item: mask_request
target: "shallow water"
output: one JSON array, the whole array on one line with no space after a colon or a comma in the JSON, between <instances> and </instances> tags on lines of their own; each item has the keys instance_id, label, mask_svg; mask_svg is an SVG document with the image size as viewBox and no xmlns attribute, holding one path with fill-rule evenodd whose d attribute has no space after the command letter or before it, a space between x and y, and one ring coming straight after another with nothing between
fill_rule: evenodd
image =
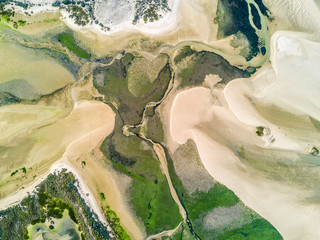
<instances>
[{"instance_id":1,"label":"shallow water","mask_svg":"<svg viewBox=\"0 0 320 240\"><path fill-rule=\"evenodd\" d=\"M57 62L40 51L22 47L18 45L1 41L0 44L0 83L3 83L14 80L24 80L40 94L48 94L64 86L69 83L74 81L74 77L70 72Z\"/></svg>"}]
</instances>

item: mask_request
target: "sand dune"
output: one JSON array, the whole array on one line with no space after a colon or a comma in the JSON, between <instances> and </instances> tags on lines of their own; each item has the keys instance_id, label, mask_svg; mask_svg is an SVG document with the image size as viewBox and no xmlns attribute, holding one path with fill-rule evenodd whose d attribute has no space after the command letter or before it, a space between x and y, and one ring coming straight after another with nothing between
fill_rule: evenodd
<instances>
[{"instance_id":1,"label":"sand dune","mask_svg":"<svg viewBox=\"0 0 320 240\"><path fill-rule=\"evenodd\" d=\"M286 32L278 32L272 37L271 65L266 65L250 79L239 79L231 81L223 90L199 87L183 91L177 94L171 104L169 133L174 142L181 144L192 138L197 145L199 153L204 165L210 174L235 192L245 204L252 208L272 223L279 231L285 239L316 239L320 237L319 221L320 206L307 200L316 196L317 189L303 189L294 180L286 182L267 177L269 173L264 173L257 169L255 163L249 163L242 160L242 155L233 149L250 148L266 149L270 154L277 149L282 150L284 160L293 165L297 161L301 163L301 168L308 165L292 153L308 154L311 146L319 143L320 135L316 128L312 128L312 123L304 122L310 125L309 132L300 132L285 126L278 127L270 117L269 121L260 113L264 110L258 106L270 106L271 111L274 106L274 114L278 114L276 107L291 114L296 118L308 116L319 120L319 98L317 94L320 90L318 69L320 44L306 39L307 36L300 33ZM258 137L255 132L255 127L260 125L268 127L270 131L269 135L262 138ZM311 174L305 173L301 177L307 181L317 181ZM297 129L308 128L296 124ZM260 154L262 159L264 154L261 150ZM264 161L269 161L267 154ZM281 116L275 115L274 119ZM279 176L283 175L279 171Z\"/></svg>"},{"instance_id":2,"label":"sand dune","mask_svg":"<svg viewBox=\"0 0 320 240\"><path fill-rule=\"evenodd\" d=\"M280 0L263 0L265 4L273 14L279 19L283 20L296 29L307 31L319 34L320 32L320 28L318 22L320 15L319 8L319 4L317 4L317 0L284 0L286 1Z\"/></svg>"}]
</instances>

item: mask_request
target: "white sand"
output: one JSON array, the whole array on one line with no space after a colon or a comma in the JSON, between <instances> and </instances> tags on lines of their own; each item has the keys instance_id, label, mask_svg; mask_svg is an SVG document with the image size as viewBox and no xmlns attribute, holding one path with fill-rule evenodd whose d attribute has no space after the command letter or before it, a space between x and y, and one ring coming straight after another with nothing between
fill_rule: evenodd
<instances>
[{"instance_id":1,"label":"white sand","mask_svg":"<svg viewBox=\"0 0 320 240\"><path fill-rule=\"evenodd\" d=\"M103 29L98 25L95 24L83 26L76 25L73 19L68 18L69 14L65 11L62 11L64 18L65 23L74 30L81 31L90 31L106 35L111 35L116 34L122 32L140 32L147 35L160 35L172 31L176 29L179 18L177 12L180 4L180 0L173 0L170 5L171 11L165 14L163 18L161 18L157 21L145 23L140 21L136 24L132 24L132 16L126 17L118 21L115 18L115 24L106 26L111 28L109 31ZM108 12L109 11L105 11L104 15Z\"/></svg>"},{"instance_id":2,"label":"white sand","mask_svg":"<svg viewBox=\"0 0 320 240\"><path fill-rule=\"evenodd\" d=\"M98 215L99 221L103 223L104 225L108 225L107 221L105 219L104 215L101 210L101 209L89 188L86 184L84 180L80 177L80 175L75 168L71 165L65 162L60 162L62 163L58 163L51 167L50 172L51 173L59 172L60 171L65 168L66 169L74 175L77 180L78 180L79 184L77 184L78 189L81 195L84 199L87 205Z\"/></svg>"},{"instance_id":3,"label":"white sand","mask_svg":"<svg viewBox=\"0 0 320 240\"><path fill-rule=\"evenodd\" d=\"M320 88L320 80L317 63L319 62L320 43L313 42L309 40L300 38L305 35L299 33L281 32L277 32L272 38L271 42L273 50L271 57L272 65L266 66L251 80L240 79L230 82L223 92L228 102L230 110L234 113L239 120L247 124L255 126L268 126L275 137L276 141L269 145L276 148L289 149L297 151L302 151L308 149L308 143L312 142L312 138L308 140L308 136L300 136L302 141L296 142L289 136L279 130L279 127L263 119L257 112L247 96L262 104L279 106L289 112L299 115L307 115L319 120L320 118L320 99L318 95Z\"/></svg>"},{"instance_id":4,"label":"white sand","mask_svg":"<svg viewBox=\"0 0 320 240\"><path fill-rule=\"evenodd\" d=\"M77 107L85 111L91 108L98 107L94 105L100 106L99 110L102 112L103 109L106 110L103 115L104 115L104 119L109 119L109 121L103 121L104 124L98 123L94 128L93 122L89 123L91 126L91 131L88 131L84 134L70 143L67 148L61 159L57 159L58 162L64 162L68 160L68 156L73 150L79 154L82 152L94 147L101 142L102 138L103 139L112 132L114 125L114 118L115 116L111 108L101 103L85 101ZM0 201L0 209L3 209L21 200L26 196L28 192L32 192L36 185L43 181L50 172L52 172L50 169L55 169L55 164L47 171L37 178L37 180L30 185L18 191L7 196ZM87 146L81 145L79 146L79 143L85 143ZM78 108L75 112L79 112ZM65 124L67 123L65 120Z\"/></svg>"},{"instance_id":5,"label":"white sand","mask_svg":"<svg viewBox=\"0 0 320 240\"><path fill-rule=\"evenodd\" d=\"M174 45L184 42L187 44L196 45L199 51L203 50L212 51L222 55L226 59L233 64L243 66L247 65L254 66L259 66L267 60L268 52L265 56L259 55L247 63L244 57L238 55L239 49L236 49L230 45L230 40L234 37L218 40L217 37L218 26L213 20L216 16L217 0L212 1L210 0L186 1L172 0L170 6L172 10L157 21L147 23L139 22L135 25L130 21L121 21L113 26L108 31L95 24L89 24L85 26L79 26L74 23L74 20L69 18L69 13L61 9L62 18L60 18L65 24L76 32L75 35L81 46L92 52L96 55L102 57L116 51L121 51L129 47L141 38L149 37L154 40L168 43ZM260 34L263 39L268 35L263 29ZM41 6L37 12L46 13ZM58 21L57 24L52 24L47 27L59 26ZM52 12L52 7L48 6L48 12ZM21 28L22 33L24 28Z\"/></svg>"},{"instance_id":6,"label":"white sand","mask_svg":"<svg viewBox=\"0 0 320 240\"><path fill-rule=\"evenodd\" d=\"M35 187L45 179L49 173L52 173L60 169L65 168L74 173L79 181L80 185L79 189L86 201L89 206L98 214L100 221L106 224L106 222L100 208L97 204L90 191L86 185L79 176L79 175L68 162L68 155L75 150L78 154L84 151L89 150L94 147L103 140L106 136L112 132L114 125L114 119L115 115L109 107L105 105L104 108L107 110L105 115L105 119L109 119L109 121L104 121L104 125L97 124L101 125L91 131L90 131L83 135L78 139L75 140L68 146L66 151L60 160L58 160L58 164L55 163L48 171L37 178L37 180L30 185L6 197L0 201L0 209L4 209L17 203L27 196L30 192L34 191ZM81 109L91 108L98 103L92 102L83 102L77 107ZM85 193L89 193L89 196L86 196ZM79 111L78 109L75 111Z\"/></svg>"},{"instance_id":7,"label":"white sand","mask_svg":"<svg viewBox=\"0 0 320 240\"><path fill-rule=\"evenodd\" d=\"M208 109L214 104L214 100L211 96L211 92L210 89L199 87L178 93L172 105L172 110L170 116L171 122L178 122L181 124L170 124L170 131L173 138L177 143L181 144L185 143L187 139L191 137L189 130L194 126L201 123L206 117ZM182 97L184 101L179 101ZM204 96L200 98L198 96ZM179 109L179 111L175 110ZM201 118L198 117L201 116Z\"/></svg>"},{"instance_id":8,"label":"white sand","mask_svg":"<svg viewBox=\"0 0 320 240\"><path fill-rule=\"evenodd\" d=\"M167 165L167 162L165 154L163 147L159 144L153 144L153 148L157 155L160 162L160 167L162 172L165 176L167 180L169 187L171 195L173 199L176 203L178 205L180 214L183 218L185 221L187 217L186 212L182 205L174 188L172 183Z\"/></svg>"},{"instance_id":9,"label":"white sand","mask_svg":"<svg viewBox=\"0 0 320 240\"><path fill-rule=\"evenodd\" d=\"M272 223L286 239L311 239L315 235L319 236L320 232L316 226L319 224L318 217L320 213L320 207L309 205L305 205L301 202L305 198L310 196L313 192L304 191L288 187L279 183L268 180L260 176L258 172L242 164L240 161L229 148L219 143L219 141L207 135L207 131L200 130L195 127L183 128L190 126L193 122L195 117L194 112L184 108L179 108L181 102L187 99L192 100L191 94L184 94L188 97L183 98L181 93L175 100L175 105L172 109L171 125L172 129L180 129L180 131L172 131L172 137L179 140L181 144L184 138L190 137L196 142L201 159L205 167L214 178L224 184L235 192L245 204L252 208ZM261 145L260 141L255 135L254 131L249 131L249 128L242 124L226 109L219 107L213 109L209 107L206 115L210 114L220 116L220 120L216 118L212 124L218 128L222 128L223 133L233 138L233 141ZM210 91L207 89L203 89L202 93L197 95L195 100L199 102L202 98L202 107L207 100L205 92ZM204 115L197 115L200 124L206 122ZM180 118L177 122L175 116L182 115L188 117L182 122ZM199 89L195 89L196 93L200 93ZM309 234L311 238L305 238Z\"/></svg>"},{"instance_id":10,"label":"white sand","mask_svg":"<svg viewBox=\"0 0 320 240\"><path fill-rule=\"evenodd\" d=\"M79 189L87 203L99 216L99 220L106 224L105 218L98 202L100 191L104 192L111 209L116 211L118 216L121 220L123 226L133 239L142 239L143 235L135 218L125 200L120 192L119 186L115 181L109 170L99 163L96 158L92 156L91 152L99 147L101 143L113 130L115 122L115 114L109 106L100 102L92 101L76 101L76 105L70 115L63 119L58 121L60 123L50 131L45 131L49 136L53 136L62 132L66 133L69 137L74 139L67 147L63 155L60 159L56 159L47 171L42 173L38 172L40 174L35 181L21 189L22 188L0 200L0 209L5 209L18 203L25 197L34 190L36 186L44 180L48 174L62 168L66 168L75 174L80 183ZM35 158L43 159L51 152L49 147L42 147L43 150L34 152ZM79 125L81 129L77 128L71 133L71 125L75 126ZM86 165L83 169L81 162L86 161ZM62 145L64 136L62 133L61 142ZM64 130L65 126L70 130ZM51 146L50 142L45 144ZM90 195L86 196L87 192ZM56 139L55 142L59 143Z\"/></svg>"},{"instance_id":11,"label":"white sand","mask_svg":"<svg viewBox=\"0 0 320 240\"><path fill-rule=\"evenodd\" d=\"M276 18L286 22L290 25L297 29L310 32L316 33L319 38L320 28L318 22L320 18L319 3L317 4L317 0L263 0L265 4Z\"/></svg>"},{"instance_id":12,"label":"white sand","mask_svg":"<svg viewBox=\"0 0 320 240\"><path fill-rule=\"evenodd\" d=\"M320 239L319 219L320 209L318 205L307 203L307 199L316 193L317 189L304 190L293 184L288 185L283 182L265 178L260 172L249 165L244 165L229 146L257 146L272 150L274 148L293 151L307 154L310 146L320 140L318 133L317 138L311 138L307 135L296 136L266 120L259 113L253 103L279 106L292 114L303 115L309 115L316 119L320 119L319 109L320 101L319 95L320 89L319 69L318 65L320 61L320 44L303 38L305 35L299 33L285 32L278 32L273 37L271 43L271 58L272 64L264 67L251 79L238 79L230 82L223 92L199 87L183 91L177 94L171 104L169 133L175 142L181 144L192 138L197 145L201 159L208 172L217 180L221 182L236 193L242 201L272 223L285 239ZM268 142L269 138L259 138L255 133L255 127L260 125L269 127L275 142ZM171 150L173 151L177 148L173 145ZM304 178L308 179L307 172Z\"/></svg>"},{"instance_id":13,"label":"white sand","mask_svg":"<svg viewBox=\"0 0 320 240\"><path fill-rule=\"evenodd\" d=\"M285 32L278 32L272 37L271 48L271 65L266 65L250 80L234 79L223 91L200 88L191 89L178 93L174 99L169 97L168 104L170 109L169 126L169 144L172 152L177 146L186 142L188 138L192 138L197 145L203 164L211 175L231 189L240 197L242 201L268 220L278 229L285 239L320 239L320 206L308 204L304 200L314 194L314 190L302 190L274 180L267 179L255 169L243 164L231 149L232 144L248 146L258 146L269 150L275 148L295 152L306 153L311 145L320 141L305 135L296 136L272 123L259 114L253 103L268 105L272 104L296 115L309 115L316 119L320 120L319 101L320 83L318 70L320 48L319 43L313 42L306 38L317 39L320 31L318 21L320 17L317 5L311 0L296 0L292 1L274 0L265 0L267 5L275 15L293 27L315 33L311 36L306 36L299 33ZM103 41L97 37L102 31L96 26L88 26L84 28L80 28L72 23L70 19L66 19L66 24L85 35L94 36L92 42L98 42L102 46L109 49L111 45L116 45L118 39L124 38L130 34L143 34L153 37L158 37L170 43L176 43L187 40L199 40L214 45L216 29L212 22L216 1L210 4L207 0L196 1L175 1L173 12L158 22L147 24L138 24L134 26L127 22L114 28L109 32L104 32ZM267 126L271 132L269 137L259 138L255 133L255 128L259 125ZM6 202L14 202L13 198L8 197ZM97 134L101 130L97 129L91 133ZM274 142L269 141L272 137L276 138ZM103 135L96 135L101 140ZM75 150L74 155L78 154ZM89 35L93 33L98 35Z\"/></svg>"},{"instance_id":14,"label":"white sand","mask_svg":"<svg viewBox=\"0 0 320 240\"><path fill-rule=\"evenodd\" d=\"M80 185L77 185L79 191L81 195L84 199L86 203L98 216L100 221L105 225L107 225L105 218L102 213L100 208L97 203L96 200L84 181L79 176L76 170L69 164L66 162L62 161L57 163L52 166L48 172L37 178L37 180L30 185L9 196L5 198L0 200L0 210L3 210L18 204L21 200L34 192L37 185L38 185L46 179L49 174L57 173L63 169L67 169L68 172L72 172L75 177L78 181Z\"/></svg>"}]
</instances>

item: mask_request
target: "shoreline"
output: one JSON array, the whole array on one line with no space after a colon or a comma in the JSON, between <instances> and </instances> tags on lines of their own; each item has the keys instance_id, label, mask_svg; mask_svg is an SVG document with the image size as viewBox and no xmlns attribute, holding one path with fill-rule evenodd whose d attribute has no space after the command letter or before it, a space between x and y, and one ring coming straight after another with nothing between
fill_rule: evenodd
<instances>
[{"instance_id":1,"label":"shoreline","mask_svg":"<svg viewBox=\"0 0 320 240\"><path fill-rule=\"evenodd\" d=\"M123 32L140 33L144 35L151 36L162 35L167 34L175 30L178 25L180 20L179 7L181 3L181 0L172 0L172 6L170 11L166 13L163 17L156 21L144 23L141 19L136 24L132 24L132 21L126 21L116 25L108 26L111 30L105 30L99 25L94 23L81 26L75 24L73 19L69 18L69 14L67 11L59 9L59 7L53 7L51 4L39 6L32 6L27 9L11 4L7 5L15 7L17 12L21 14L30 13L32 12L32 16L43 13L41 14L56 12L60 12L62 16L60 19L63 22L74 31L89 31L97 34L101 34L106 36L110 36L118 34Z\"/></svg>"},{"instance_id":2,"label":"shoreline","mask_svg":"<svg viewBox=\"0 0 320 240\"><path fill-rule=\"evenodd\" d=\"M163 35L172 31L175 30L180 21L178 12L179 14L178 8L182 0L174 0L173 5L171 11L164 16L160 19L154 22L142 23L141 20L136 24L132 24L132 21L123 22L120 24L110 27L110 31L102 30L100 26L96 24L91 24L83 26L83 27L75 24L72 19L68 17L66 11L60 11L64 17L63 21L72 29L76 31L90 31L94 33L110 36L124 32L139 33L146 35L152 36L159 35Z\"/></svg>"},{"instance_id":3,"label":"shoreline","mask_svg":"<svg viewBox=\"0 0 320 240\"><path fill-rule=\"evenodd\" d=\"M37 178L37 180L30 185L0 200L0 210L4 210L13 207L17 205L25 198L31 195L36 194L36 187L46 180L48 175L58 173L63 169L67 169L67 172L71 172L74 176L78 183L79 184L75 184L80 195L85 201L86 203L99 218L99 219L106 227L108 224L101 212L93 195L89 188L87 187L85 182L81 178L79 173L77 173L76 169L66 162L56 162L46 173L41 176ZM89 196L85 195L89 193Z\"/></svg>"},{"instance_id":4,"label":"shoreline","mask_svg":"<svg viewBox=\"0 0 320 240\"><path fill-rule=\"evenodd\" d=\"M64 168L65 168L74 175L77 180L79 184L75 184L81 196L85 201L88 206L96 213L102 223L107 226L107 222L95 198L92 190L88 186L85 182L81 175L71 163L68 157L76 152L82 154L82 152L76 150L80 147L84 147L81 145L84 141L88 145L85 151L89 151L95 148L100 144L101 140L112 132L114 127L114 120L112 121L112 116L114 118L114 114L110 107L103 105L103 108L105 108L105 115L110 117L111 122L105 121L105 125L94 128L90 131L71 142L66 148L66 149L62 156L58 159L50 166L46 172L39 176L30 184L17 190L9 195L8 195L0 200L0 211L14 206L20 203L22 200L30 195L35 194L36 187L44 181L45 181L48 175L59 171ZM86 109L95 106L99 106L100 104L93 101L83 101L80 105L75 108L67 117L69 116L77 110ZM85 195L89 192L89 196Z\"/></svg>"},{"instance_id":5,"label":"shoreline","mask_svg":"<svg viewBox=\"0 0 320 240\"><path fill-rule=\"evenodd\" d=\"M45 14L51 12L56 12L61 14L60 23L64 24L73 31L75 31L76 39L80 40L80 45L98 57L103 57L116 52L126 49L136 51L131 45L144 38L148 38L175 46L185 43L194 45L198 51L207 51L216 53L224 58L233 65L242 68L250 66L259 66L266 62L266 56L258 55L248 62L244 57L237 54L239 50L230 45L231 36L224 39L217 39L218 25L211 20L216 16L217 5L217 1L211 2L208 0L202 0L198 6L190 2L184 2L180 0L174 0L172 10L155 22L151 22L145 23L140 21L133 25L131 21L126 21L114 26L110 31L102 30L100 26L96 24L89 24L82 26L75 24L73 19L69 17L69 13L65 10L60 10L51 6L46 9L42 6L36 10L37 14Z\"/></svg>"},{"instance_id":6,"label":"shoreline","mask_svg":"<svg viewBox=\"0 0 320 240\"><path fill-rule=\"evenodd\" d=\"M57 161L51 166L47 172L38 177L33 183L26 187L11 194L0 200L0 210L4 210L11 207L15 206L21 202L25 198L31 195L36 193L36 187L46 180L48 175L56 173L63 169L67 169L67 172L71 172L78 181L79 184L76 184L77 190L78 188L79 193L86 203L98 216L100 221L106 226L107 222L101 211L93 194L85 182L80 176L81 176L77 171L66 159L68 159L69 147L76 143L80 139L77 139L69 145L67 149L62 158ZM90 194L87 196L88 192ZM100 131L100 129L96 129Z\"/></svg>"}]
</instances>

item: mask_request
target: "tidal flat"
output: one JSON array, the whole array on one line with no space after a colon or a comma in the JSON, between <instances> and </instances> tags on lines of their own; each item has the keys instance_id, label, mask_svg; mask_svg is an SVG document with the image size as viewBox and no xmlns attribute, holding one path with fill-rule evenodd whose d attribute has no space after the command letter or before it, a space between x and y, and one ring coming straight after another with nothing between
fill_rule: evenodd
<instances>
[{"instance_id":1,"label":"tidal flat","mask_svg":"<svg viewBox=\"0 0 320 240\"><path fill-rule=\"evenodd\" d=\"M155 2L130 0L117 4L113 1L95 3L91 0L81 3L70 1L41 2L39 7L31 0L29 7L19 3L1 2L0 13L0 239L7 239L14 232L14 239L222 239L314 239L320 236L318 228L320 209L318 205L319 161L319 90L317 65L319 60L318 26L314 23L320 13L314 7L316 3L311 0L291 3L298 8L288 8L282 13L277 9L290 5L290 1L266 0L165 1ZM308 30L294 13L306 5L302 19L309 23ZM104 12L103 7L112 8Z\"/></svg>"}]
</instances>

